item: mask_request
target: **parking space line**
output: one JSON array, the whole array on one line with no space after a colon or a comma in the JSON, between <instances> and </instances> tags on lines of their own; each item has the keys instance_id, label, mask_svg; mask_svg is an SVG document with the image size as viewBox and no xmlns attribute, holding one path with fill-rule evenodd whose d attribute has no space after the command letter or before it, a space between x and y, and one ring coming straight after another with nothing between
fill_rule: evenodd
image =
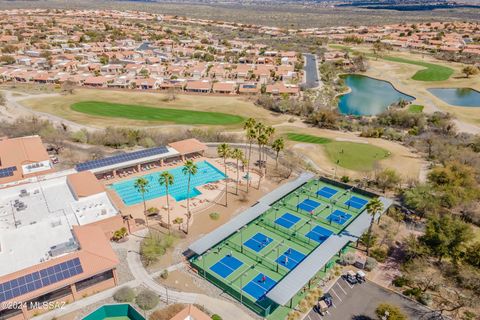
<instances>
[{"instance_id":1,"label":"parking space line","mask_svg":"<svg viewBox=\"0 0 480 320\"><path fill-rule=\"evenodd\" d=\"M342 300L338 295L333 288L331 290L340 301L341 303L342 301Z\"/></svg>"},{"instance_id":2,"label":"parking space line","mask_svg":"<svg viewBox=\"0 0 480 320\"><path fill-rule=\"evenodd\" d=\"M345 295L347 295L347 293L339 283L338 280L336 283L340 289L344 292Z\"/></svg>"},{"instance_id":3,"label":"parking space line","mask_svg":"<svg viewBox=\"0 0 480 320\"><path fill-rule=\"evenodd\" d=\"M343 280L352 290L354 286L349 283L348 284L348 280L347 282L344 278Z\"/></svg>"},{"instance_id":4,"label":"parking space line","mask_svg":"<svg viewBox=\"0 0 480 320\"><path fill-rule=\"evenodd\" d=\"M334 304L332 300L332 306L335 308L337 308L335 304Z\"/></svg>"}]
</instances>

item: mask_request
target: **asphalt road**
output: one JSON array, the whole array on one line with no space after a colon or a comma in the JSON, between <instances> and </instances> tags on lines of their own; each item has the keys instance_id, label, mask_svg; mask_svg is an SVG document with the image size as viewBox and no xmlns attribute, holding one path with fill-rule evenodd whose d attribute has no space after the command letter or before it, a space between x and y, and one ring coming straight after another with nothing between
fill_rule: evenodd
<instances>
[{"instance_id":1,"label":"asphalt road","mask_svg":"<svg viewBox=\"0 0 480 320\"><path fill-rule=\"evenodd\" d=\"M310 89L319 86L319 80L317 66L316 60L316 56L312 54L310 54L304 53L305 61L304 69L306 77L304 85L305 88Z\"/></svg>"},{"instance_id":2,"label":"asphalt road","mask_svg":"<svg viewBox=\"0 0 480 320\"><path fill-rule=\"evenodd\" d=\"M330 307L326 315L322 316L312 309L305 318L305 320L371 320L376 319L375 310L380 303L389 303L400 307L411 320L417 319L421 319L424 314L429 311L425 307L400 295L385 289L371 282L367 282L362 284L351 285L343 279L339 279L329 291L333 298L333 306Z\"/></svg>"}]
</instances>

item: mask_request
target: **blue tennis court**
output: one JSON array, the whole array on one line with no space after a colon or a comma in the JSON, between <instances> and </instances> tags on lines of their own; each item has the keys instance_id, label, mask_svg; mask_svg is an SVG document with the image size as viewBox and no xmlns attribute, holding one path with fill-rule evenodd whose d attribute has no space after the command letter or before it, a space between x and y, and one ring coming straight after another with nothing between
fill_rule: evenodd
<instances>
[{"instance_id":1,"label":"blue tennis court","mask_svg":"<svg viewBox=\"0 0 480 320\"><path fill-rule=\"evenodd\" d=\"M326 187L324 187L317 191L317 195L319 195L325 198L329 199L335 195L338 191L332 188L328 187L324 186Z\"/></svg>"},{"instance_id":2,"label":"blue tennis court","mask_svg":"<svg viewBox=\"0 0 480 320\"><path fill-rule=\"evenodd\" d=\"M314 211L319 205L320 207L320 203L310 199L306 199L300 203L297 207L300 209L310 212Z\"/></svg>"},{"instance_id":3,"label":"blue tennis court","mask_svg":"<svg viewBox=\"0 0 480 320\"><path fill-rule=\"evenodd\" d=\"M302 253L291 248L288 248L282 255L277 258L276 262L282 265L291 270L292 269L296 267L305 257L306 256Z\"/></svg>"},{"instance_id":4,"label":"blue tennis court","mask_svg":"<svg viewBox=\"0 0 480 320\"><path fill-rule=\"evenodd\" d=\"M223 278L227 277L243 265L243 262L230 255L227 255L211 267L210 269L219 275Z\"/></svg>"},{"instance_id":5,"label":"blue tennis court","mask_svg":"<svg viewBox=\"0 0 480 320\"><path fill-rule=\"evenodd\" d=\"M328 221L337 223L338 224L342 225L351 218L351 215L340 210L336 210L330 214L327 218Z\"/></svg>"},{"instance_id":6,"label":"blue tennis court","mask_svg":"<svg viewBox=\"0 0 480 320\"><path fill-rule=\"evenodd\" d=\"M244 245L249 248L257 252L261 251L262 249L271 243L273 239L268 237L261 233L257 233L252 237L248 240L244 242Z\"/></svg>"},{"instance_id":7,"label":"blue tennis court","mask_svg":"<svg viewBox=\"0 0 480 320\"><path fill-rule=\"evenodd\" d=\"M345 202L345 205L352 207L356 209L360 209L368 203L368 201L355 196L352 196L350 199Z\"/></svg>"},{"instance_id":8,"label":"blue tennis court","mask_svg":"<svg viewBox=\"0 0 480 320\"><path fill-rule=\"evenodd\" d=\"M311 239L320 243L324 242L329 236L333 234L333 232L320 226L315 226L312 230L305 235L307 237Z\"/></svg>"},{"instance_id":9,"label":"blue tennis court","mask_svg":"<svg viewBox=\"0 0 480 320\"><path fill-rule=\"evenodd\" d=\"M256 277L243 287L243 291L247 293L253 297L257 300L258 300L264 297L269 290L276 284L276 281L266 276L261 273L259 273Z\"/></svg>"},{"instance_id":10,"label":"blue tennis court","mask_svg":"<svg viewBox=\"0 0 480 320\"><path fill-rule=\"evenodd\" d=\"M302 219L290 213L285 213L280 217L275 220L275 224L276 223L288 229L292 227L294 225L299 221Z\"/></svg>"}]
</instances>

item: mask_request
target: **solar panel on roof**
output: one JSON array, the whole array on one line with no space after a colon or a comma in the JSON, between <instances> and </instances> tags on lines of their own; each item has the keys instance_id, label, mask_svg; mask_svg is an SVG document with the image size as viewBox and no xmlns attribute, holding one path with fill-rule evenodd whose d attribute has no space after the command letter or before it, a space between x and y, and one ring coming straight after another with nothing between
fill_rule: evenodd
<instances>
[{"instance_id":1,"label":"solar panel on roof","mask_svg":"<svg viewBox=\"0 0 480 320\"><path fill-rule=\"evenodd\" d=\"M157 147L118 155L101 159L89 161L76 165L76 171L83 171L92 169L99 168L110 165L118 164L124 162L139 159L145 157L167 153L168 149L164 146L160 146L162 147Z\"/></svg>"},{"instance_id":2,"label":"solar panel on roof","mask_svg":"<svg viewBox=\"0 0 480 320\"><path fill-rule=\"evenodd\" d=\"M6 177L13 176L13 172L17 170L16 166L11 166L13 167L9 167L0 169L0 177Z\"/></svg>"},{"instance_id":3,"label":"solar panel on roof","mask_svg":"<svg viewBox=\"0 0 480 320\"><path fill-rule=\"evenodd\" d=\"M83 271L79 258L75 258L44 269L26 275L6 282L0 283L0 303L39 289L44 287L64 280L82 273Z\"/></svg>"}]
</instances>

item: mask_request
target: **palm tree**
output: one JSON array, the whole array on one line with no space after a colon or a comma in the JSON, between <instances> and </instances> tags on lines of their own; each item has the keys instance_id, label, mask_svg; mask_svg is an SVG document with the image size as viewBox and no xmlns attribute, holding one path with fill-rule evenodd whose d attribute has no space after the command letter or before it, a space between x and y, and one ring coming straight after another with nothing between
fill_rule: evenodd
<instances>
[{"instance_id":1,"label":"palm tree","mask_svg":"<svg viewBox=\"0 0 480 320\"><path fill-rule=\"evenodd\" d=\"M247 132L245 133L249 144L248 158L247 165L247 190L246 188L247 194L249 190L250 178L249 174L250 170L251 150L253 141L255 141L256 137L256 130L255 132L256 120L253 118L249 118L244 125L244 130Z\"/></svg>"},{"instance_id":2,"label":"palm tree","mask_svg":"<svg viewBox=\"0 0 480 320\"><path fill-rule=\"evenodd\" d=\"M190 192L191 180L191 176L196 174L198 170L198 168L196 164L191 160L187 160L184 164L184 166L182 169L182 171L184 175L188 175L187 194L187 211L186 215L187 219L186 234L188 234L189 227L189 223L191 218L191 214L189 205L190 201L190 197L189 196Z\"/></svg>"},{"instance_id":3,"label":"palm tree","mask_svg":"<svg viewBox=\"0 0 480 320\"><path fill-rule=\"evenodd\" d=\"M269 145L272 137L275 132L275 128L274 128L271 126L270 126L265 129L266 141L265 145L266 147L268 143ZM267 158L268 160L267 153L267 148L265 147L264 151L265 167L265 176L267 172Z\"/></svg>"},{"instance_id":4,"label":"palm tree","mask_svg":"<svg viewBox=\"0 0 480 320\"><path fill-rule=\"evenodd\" d=\"M263 123L259 122L255 124L256 137L258 146L259 160L260 170L261 168L262 152L262 144L260 139L263 134L264 134L265 130L265 126Z\"/></svg>"},{"instance_id":5,"label":"palm tree","mask_svg":"<svg viewBox=\"0 0 480 320\"><path fill-rule=\"evenodd\" d=\"M278 168L278 160L280 151L282 151L285 147L285 143L283 138L281 137L277 139L272 143L272 148L276 153L276 168Z\"/></svg>"},{"instance_id":6,"label":"palm tree","mask_svg":"<svg viewBox=\"0 0 480 320\"><path fill-rule=\"evenodd\" d=\"M239 179L239 161L240 161L244 158L244 154L242 150L238 148L234 148L231 154L231 157L236 160L236 171L237 175L236 182L236 193L234 194L238 195Z\"/></svg>"},{"instance_id":7,"label":"palm tree","mask_svg":"<svg viewBox=\"0 0 480 320\"><path fill-rule=\"evenodd\" d=\"M146 226L148 227L148 223L147 212L145 197L145 193L148 192L149 182L148 180L142 177L135 180L134 186L137 191L137 192L141 193L143 201L144 207L144 213Z\"/></svg>"},{"instance_id":8,"label":"palm tree","mask_svg":"<svg viewBox=\"0 0 480 320\"><path fill-rule=\"evenodd\" d=\"M257 139L260 147L259 150L263 150L261 149L263 148L262 146L266 145L268 142L268 136L264 133L262 133ZM260 188L261 178L263 177L263 173L261 164L262 164L260 160L260 174L258 184L258 188ZM262 152L260 151L260 156ZM266 166L266 161L265 164Z\"/></svg>"},{"instance_id":9,"label":"palm tree","mask_svg":"<svg viewBox=\"0 0 480 320\"><path fill-rule=\"evenodd\" d=\"M253 141L255 141L257 137L255 129L252 127L247 130L246 134L249 144L249 148L247 164L247 178L248 176L247 185L247 194L249 190L250 180L250 167L251 155L252 145Z\"/></svg>"},{"instance_id":10,"label":"palm tree","mask_svg":"<svg viewBox=\"0 0 480 320\"><path fill-rule=\"evenodd\" d=\"M384 208L382 203L379 198L375 198L371 200L370 201L366 207L367 212L371 215L371 221L369 226L367 235L368 239L367 246L367 255L368 257L370 248L371 240L371 234L376 215L382 212Z\"/></svg>"},{"instance_id":11,"label":"palm tree","mask_svg":"<svg viewBox=\"0 0 480 320\"><path fill-rule=\"evenodd\" d=\"M165 171L160 174L159 180L159 184L161 185L165 185L166 194L167 208L168 225L167 226L170 235L170 215L169 196L169 186L173 185L174 183L174 176L167 171Z\"/></svg>"},{"instance_id":12,"label":"palm tree","mask_svg":"<svg viewBox=\"0 0 480 320\"><path fill-rule=\"evenodd\" d=\"M230 156L231 150L230 146L225 143L221 143L217 148L217 152L219 156L223 158L224 162L225 186L225 205L228 206L228 198L227 200L228 194L228 179L227 172L226 159Z\"/></svg>"}]
</instances>

